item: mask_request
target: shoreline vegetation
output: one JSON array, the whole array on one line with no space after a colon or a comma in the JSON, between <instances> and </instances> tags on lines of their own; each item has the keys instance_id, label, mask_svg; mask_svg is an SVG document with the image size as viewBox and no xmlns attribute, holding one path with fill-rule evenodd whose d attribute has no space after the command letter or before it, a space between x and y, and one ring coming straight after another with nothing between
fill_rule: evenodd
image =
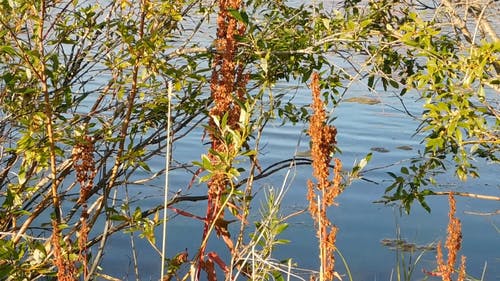
<instances>
[{"instance_id":1,"label":"shoreline vegetation","mask_svg":"<svg viewBox=\"0 0 500 281\"><path fill-rule=\"evenodd\" d=\"M412 281L424 252L435 251L434 268L423 269L423 278L447 281L482 280L468 275L462 248L462 223L456 215L456 196L499 201L500 196L445 189L440 183L442 174L464 181L482 176L478 160L497 166L500 161L499 109L500 41L498 37L498 1L392 1L388 0L291 3L287 1L237 0L157 0L88 2L84 1L17 0L0 2L0 280L121 280L101 264L114 235L128 236L133 280L148 279L138 266L142 256L136 245L147 244L157 256L160 280L355 280L347 259L337 249L337 235L343 231L335 224L337 199L354 181L365 180L366 171L395 167L391 162L382 168L369 166L373 153L389 153L387 148L374 146L350 169L343 166L341 148L350 145L337 142L336 109L342 102L375 105L385 103L379 93L392 93L401 105L398 110L420 124L414 131L424 147L418 150L404 144L395 148L409 155L398 171L387 169L386 191L378 203L396 205L402 215L420 207L431 213L427 197L448 195L449 212L446 238L435 245L417 245L399 237L383 239L380 244L397 251L394 279ZM294 231L288 220L302 211L283 216L283 199L293 182L292 170L308 165L313 171L303 190L319 247L309 254L317 258L318 268L304 269L291 258L276 260L276 248L294 242L281 238L284 231ZM310 150L262 167L263 134L274 124L305 124ZM200 223L198 247L171 254L166 235L177 215ZM200 143L206 144L198 159L178 160L174 144L200 131L205 130ZM310 88L311 104L297 106L287 93L277 90L278 83L299 83ZM165 176L164 202L152 207L143 206L147 185L161 181ZM257 196L256 183L284 171L283 186L267 188L263 196ZM192 180L185 186L173 191L167 179L179 170ZM409 112L407 93L415 93L423 104L421 112ZM182 208L182 201L203 205L203 214ZM152 161L167 162L163 170L155 171L149 166ZM357 87L366 91L366 95L350 96L351 90ZM205 188L201 195L192 195L195 188ZM498 215L499 210L473 215Z\"/></svg>"}]
</instances>

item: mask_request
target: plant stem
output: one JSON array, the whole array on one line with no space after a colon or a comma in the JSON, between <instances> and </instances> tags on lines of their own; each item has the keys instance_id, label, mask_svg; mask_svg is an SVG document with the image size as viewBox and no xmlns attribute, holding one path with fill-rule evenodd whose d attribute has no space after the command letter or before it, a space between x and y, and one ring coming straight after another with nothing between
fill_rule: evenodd
<instances>
[{"instance_id":1,"label":"plant stem","mask_svg":"<svg viewBox=\"0 0 500 281\"><path fill-rule=\"evenodd\" d=\"M167 117L167 126L166 130L167 138L165 162L165 178L164 201L163 205L164 209L162 236L162 244L161 259L162 257L161 266L161 276L160 280L164 280L165 269L166 249L167 229L168 207L168 202L169 180L170 159L171 141L172 138L171 133L171 109L172 87L172 83L173 82L169 81L168 86L168 94Z\"/></svg>"}]
</instances>

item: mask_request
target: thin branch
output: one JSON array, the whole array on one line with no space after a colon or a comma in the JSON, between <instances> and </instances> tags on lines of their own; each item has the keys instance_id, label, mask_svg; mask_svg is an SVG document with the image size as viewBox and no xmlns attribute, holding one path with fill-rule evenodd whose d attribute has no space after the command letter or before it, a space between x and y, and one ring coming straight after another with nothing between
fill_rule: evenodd
<instances>
[{"instance_id":1,"label":"thin branch","mask_svg":"<svg viewBox=\"0 0 500 281\"><path fill-rule=\"evenodd\" d=\"M469 211L464 211L465 214L481 216L487 216L500 215L500 210L495 210L497 211L489 212L485 212Z\"/></svg>"},{"instance_id":2,"label":"thin branch","mask_svg":"<svg viewBox=\"0 0 500 281\"><path fill-rule=\"evenodd\" d=\"M436 191L431 194L432 195L444 195L448 196L451 192L454 195L465 197L469 197L471 198L487 200L500 201L500 196L487 195L483 195L479 194L465 192L447 191Z\"/></svg>"},{"instance_id":3,"label":"thin branch","mask_svg":"<svg viewBox=\"0 0 500 281\"><path fill-rule=\"evenodd\" d=\"M198 54L209 53L213 53L216 51L212 48L200 47L193 47L191 48L183 48L177 49L167 55L166 54L166 58L170 60L171 59L178 57L182 55L191 54Z\"/></svg>"}]
</instances>

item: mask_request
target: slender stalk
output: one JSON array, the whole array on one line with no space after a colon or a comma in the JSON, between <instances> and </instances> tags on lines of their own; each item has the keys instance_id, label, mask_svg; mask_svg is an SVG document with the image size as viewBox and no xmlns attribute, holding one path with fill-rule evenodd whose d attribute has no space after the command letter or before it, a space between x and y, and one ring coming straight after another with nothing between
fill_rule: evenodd
<instances>
[{"instance_id":1,"label":"slender stalk","mask_svg":"<svg viewBox=\"0 0 500 281\"><path fill-rule=\"evenodd\" d=\"M172 83L173 82L169 81L168 86L168 93L167 116L167 126L166 130L167 136L166 152L165 167L165 178L164 201L163 205L164 207L163 225L162 236L162 244L161 259L162 257L161 266L161 276L160 280L164 280L165 269L166 249L167 229L168 207L169 178L170 161L171 139L172 139L171 132L171 109L172 87Z\"/></svg>"},{"instance_id":2,"label":"slender stalk","mask_svg":"<svg viewBox=\"0 0 500 281\"><path fill-rule=\"evenodd\" d=\"M321 211L322 213L322 206L321 202L322 202L321 198L318 194L317 198L317 202L318 210L316 217L318 224L318 238L320 242L324 241L323 232L324 223L322 220ZM320 261L319 280L321 281L325 281L325 268L326 264L325 247L320 247Z\"/></svg>"},{"instance_id":3,"label":"slender stalk","mask_svg":"<svg viewBox=\"0 0 500 281\"><path fill-rule=\"evenodd\" d=\"M46 14L46 5L45 1L41 1L40 16L38 26L38 33L37 48L40 55L39 76L41 84L41 90L44 96L45 108L46 127L49 146L50 167L52 179L51 191L56 222L59 224L62 216L60 208L60 202L58 194L58 186L60 182L57 177L57 168L55 146L55 142L52 114L53 116L51 101L47 83L47 79L45 61L45 55L43 38L45 14Z\"/></svg>"},{"instance_id":4,"label":"slender stalk","mask_svg":"<svg viewBox=\"0 0 500 281\"><path fill-rule=\"evenodd\" d=\"M349 266L346 259L345 258L339 249L336 246L336 252L342 261L346 271L348 278L349 281L353 281L354 280ZM338 276L336 274L336 276L339 280L343 280Z\"/></svg>"}]
</instances>

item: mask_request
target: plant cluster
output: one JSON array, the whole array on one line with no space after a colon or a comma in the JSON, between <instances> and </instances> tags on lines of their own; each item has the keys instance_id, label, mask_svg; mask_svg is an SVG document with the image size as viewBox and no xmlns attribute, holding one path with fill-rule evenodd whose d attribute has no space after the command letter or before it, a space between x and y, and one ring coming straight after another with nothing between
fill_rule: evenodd
<instances>
[{"instance_id":1,"label":"plant cluster","mask_svg":"<svg viewBox=\"0 0 500 281\"><path fill-rule=\"evenodd\" d=\"M337 6L326 3L300 4L285 1L239 0L142 0L138 1L14 0L0 3L0 280L81 279L112 278L102 266L111 236L130 234L132 255L136 258L135 239L142 238L156 251L156 228L174 217L161 222L158 213L166 208L203 222L201 241L194 254L188 250L157 257L166 267L166 279L235 279L242 276L254 280L282 280L286 277L316 276L315 271L300 275L291 259L280 261L273 258L274 247L288 242L278 236L289 227L279 209L286 189L271 189L263 200L260 218L250 221L249 214L259 195L254 187L261 179L305 165L312 166L314 181L308 183L309 208L317 231L321 267L318 275L323 281L339 277L334 268L336 228L326 210L351 181L362 177L370 154L349 171L342 171L342 161L336 138L333 110L345 99L354 85L363 85L368 92L388 91L402 102L402 111L422 122L416 130L426 147L406 167L388 173L393 180L382 201L399 203L408 213L415 199L429 211L425 197L440 194L437 175L451 168L459 180L480 176L475 159L498 164L500 115L498 109L500 42L491 21L499 1L481 0L466 4L449 0L428 4L417 1L343 1ZM308 123L312 157L291 157L261 168L261 137L272 122ZM149 194L157 195L160 176L179 170L208 187L202 195L192 196L189 191L195 181L182 186L166 204L154 201L153 206L142 204ZM203 131L210 147L200 152L201 160L180 160L175 156L165 160L166 148ZM438 257L438 270L444 278L454 272L455 252L460 246L460 224L454 216L454 199L449 190L450 198L450 220L447 263ZM290 91L280 91L277 85L281 82L311 83L312 105L295 105ZM408 112L404 106L409 93L417 94L425 103L421 113ZM205 215L197 215L179 207L182 202L206 202ZM228 252L211 249L215 234L221 238ZM156 161L169 161L168 170L149 166ZM133 260L136 278L140 278L138 260Z\"/></svg>"},{"instance_id":2,"label":"plant cluster","mask_svg":"<svg viewBox=\"0 0 500 281\"><path fill-rule=\"evenodd\" d=\"M244 35L245 26L230 15L229 10L240 10L241 0L219 0L218 5L219 10L217 18L217 37L215 41L216 52L212 64L212 76L210 82L211 96L213 104L209 111L210 120L207 129L211 144L207 161L200 165L202 169L210 171L209 179L207 184L208 190L206 217L204 219L204 228L202 236L202 243L199 250L199 267L208 273L208 280L216 280L214 262L218 263L227 275L229 273L227 268L220 260L216 254L212 252L205 255L206 244L214 228L218 236L223 238L224 242L232 253L235 249L228 230L228 223L224 219L226 208L237 216L240 211L234 199L235 195L235 185L234 181L240 174L234 166L237 157L241 156L249 137L248 125L249 120L244 116L249 116L251 108L239 107L245 103L246 85L248 81L248 75L244 73L245 65L235 59L238 51L238 43L235 37ZM252 154L248 151L244 155Z\"/></svg>"}]
</instances>

